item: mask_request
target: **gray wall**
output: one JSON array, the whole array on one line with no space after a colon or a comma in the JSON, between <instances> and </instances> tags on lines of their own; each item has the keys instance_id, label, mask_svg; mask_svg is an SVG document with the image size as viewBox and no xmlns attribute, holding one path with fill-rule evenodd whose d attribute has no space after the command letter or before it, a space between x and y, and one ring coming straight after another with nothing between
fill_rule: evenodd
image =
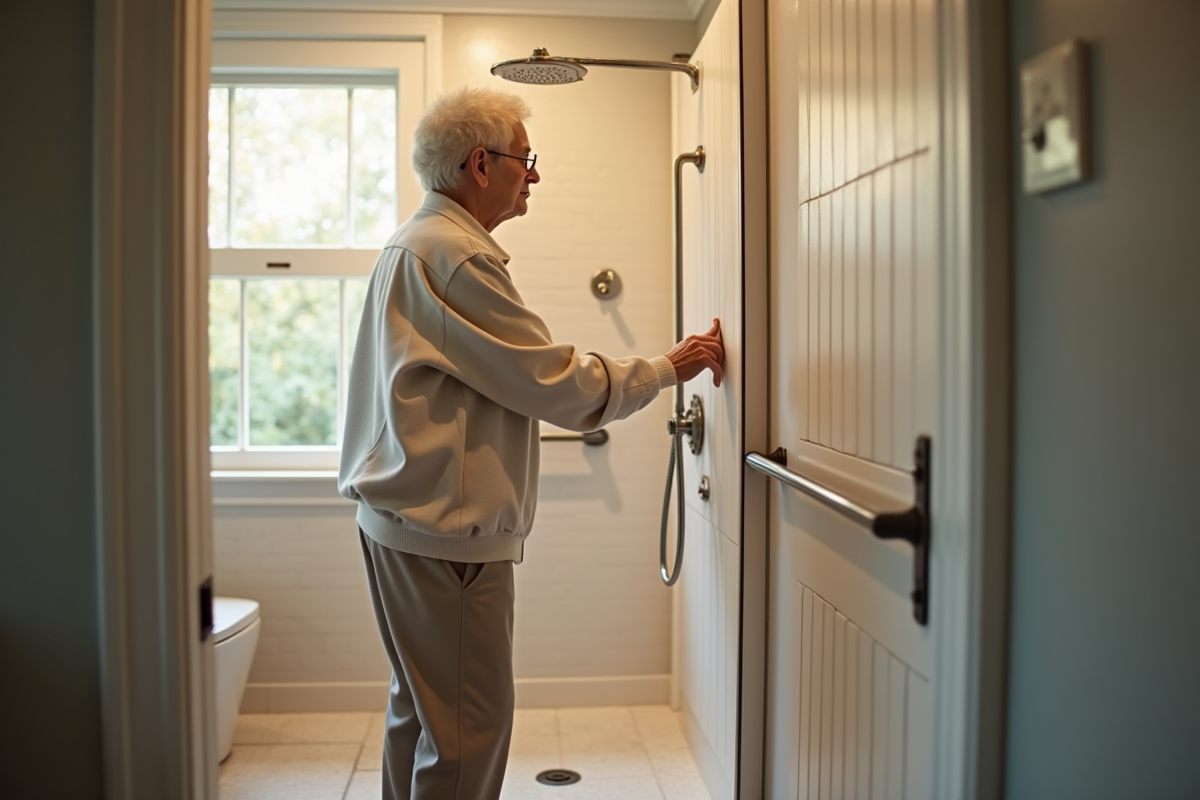
<instances>
[{"instance_id":1,"label":"gray wall","mask_svg":"<svg viewBox=\"0 0 1200 800\"><path fill-rule=\"evenodd\" d=\"M3 472L0 487L3 530L0 534L0 798L80 799L102 797L92 464L91 279L92 68L94 9L93 0L56 0L36 3L5 2L0 10L0 90L5 111L0 131L0 283L0 418L5 422Z\"/></svg>"},{"instance_id":2,"label":"gray wall","mask_svg":"<svg viewBox=\"0 0 1200 800\"><path fill-rule=\"evenodd\" d=\"M1200 4L1189 0L1074 2L1066 0L1013 0L1013 80L1022 61L1072 36L1092 42L1096 177L1091 183L1044 196L1025 196L1015 180L1015 491L1007 797L1023 799L1194 798L1200 795L1200 527L1196 498L1200 481L1200 204L1200 89Z\"/></svg>"}]
</instances>

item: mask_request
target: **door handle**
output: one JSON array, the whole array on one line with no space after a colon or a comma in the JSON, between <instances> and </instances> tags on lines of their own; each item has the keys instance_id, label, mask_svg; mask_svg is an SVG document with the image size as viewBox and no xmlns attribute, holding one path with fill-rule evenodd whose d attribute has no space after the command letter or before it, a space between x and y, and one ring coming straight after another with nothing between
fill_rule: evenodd
<instances>
[{"instance_id":1,"label":"door handle","mask_svg":"<svg viewBox=\"0 0 1200 800\"><path fill-rule=\"evenodd\" d=\"M745 463L756 470L807 495L843 516L870 530L879 539L900 539L908 542L914 547L914 587L910 596L913 603L914 618L922 625L926 625L928 616L928 572L930 537L930 471L931 441L928 436L919 436L916 442L912 474L914 483L914 506L903 511L886 513L874 511L811 479L787 469L787 453L783 447L768 455L752 451L745 456Z\"/></svg>"}]
</instances>

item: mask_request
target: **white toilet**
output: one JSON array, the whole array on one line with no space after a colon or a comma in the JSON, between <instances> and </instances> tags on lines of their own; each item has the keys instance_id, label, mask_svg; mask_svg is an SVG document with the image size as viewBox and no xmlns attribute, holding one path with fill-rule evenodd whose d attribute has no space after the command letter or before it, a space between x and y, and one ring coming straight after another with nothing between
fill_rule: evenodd
<instances>
[{"instance_id":1,"label":"white toilet","mask_svg":"<svg viewBox=\"0 0 1200 800\"><path fill-rule=\"evenodd\" d=\"M215 655L217 740L219 761L223 761L231 752L235 723L258 640L261 626L258 603L252 600L227 597L216 597L213 602Z\"/></svg>"}]
</instances>

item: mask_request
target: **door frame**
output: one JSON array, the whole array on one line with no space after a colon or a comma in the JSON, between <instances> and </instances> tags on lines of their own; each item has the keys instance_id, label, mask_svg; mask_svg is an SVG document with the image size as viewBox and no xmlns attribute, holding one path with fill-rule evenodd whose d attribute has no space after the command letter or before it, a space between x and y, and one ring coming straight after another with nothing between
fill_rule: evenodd
<instances>
[{"instance_id":1,"label":"door frame","mask_svg":"<svg viewBox=\"0 0 1200 800\"><path fill-rule=\"evenodd\" d=\"M741 269L743 308L742 352L743 372L741 433L745 449L769 452L770 323L769 310L770 210L767 20L767 0L739 0L739 37L742 162L742 258ZM769 583L769 481L763 474L743 468L741 484L742 526L737 690L735 798L755 800L763 796L766 741Z\"/></svg>"},{"instance_id":2,"label":"door frame","mask_svg":"<svg viewBox=\"0 0 1200 800\"><path fill-rule=\"evenodd\" d=\"M101 716L106 797L123 800L157 800L163 797L216 800L218 779L212 642L203 632L201 588L213 574L208 397L207 103L214 22L211 0L100 0L97 5L94 117L94 344L97 558ZM290 22L280 29L281 12L220 12L222 35L421 40L426 44L426 87L429 93L441 88L442 16L397 13L289 12Z\"/></svg>"},{"instance_id":3,"label":"door frame","mask_svg":"<svg viewBox=\"0 0 1200 800\"><path fill-rule=\"evenodd\" d=\"M96 5L93 153L93 350L98 643L106 798L152 800L163 797L216 798L217 783L211 636L205 632L200 587L211 573L208 431L206 208L209 0L102 0Z\"/></svg>"},{"instance_id":4,"label":"door frame","mask_svg":"<svg viewBox=\"0 0 1200 800\"><path fill-rule=\"evenodd\" d=\"M1007 4L973 0L938 2L941 189L939 261L939 421L933 439L933 512L929 615L936 625L934 648L932 796L946 800L1001 800L1003 789L1007 656L1008 569L1011 463L1011 254ZM764 784L769 571L768 482L764 475L743 469L742 596L740 623L737 798L760 798ZM769 195L765 0L741 0L744 206L745 244L742 269L745 309L768 309ZM746 385L744 409L743 430L746 449L769 453L769 315L745 313Z\"/></svg>"},{"instance_id":5,"label":"door frame","mask_svg":"<svg viewBox=\"0 0 1200 800\"><path fill-rule=\"evenodd\" d=\"M948 0L939 8L942 184L940 414L933 454L933 544L931 550L931 616L939 621L935 643L933 783L934 797L997 800L1003 796L1005 718L1006 714L1011 462L1011 292L1012 270L1010 110L1007 3L989 3L984 0Z\"/></svg>"}]
</instances>

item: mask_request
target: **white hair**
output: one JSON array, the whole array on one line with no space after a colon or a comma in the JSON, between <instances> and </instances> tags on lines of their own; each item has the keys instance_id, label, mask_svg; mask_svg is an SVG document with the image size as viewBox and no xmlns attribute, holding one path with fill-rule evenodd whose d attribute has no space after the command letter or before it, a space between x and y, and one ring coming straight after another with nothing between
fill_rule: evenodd
<instances>
[{"instance_id":1,"label":"white hair","mask_svg":"<svg viewBox=\"0 0 1200 800\"><path fill-rule=\"evenodd\" d=\"M516 126L532 116L531 109L523 99L512 93L493 89L465 87L439 97L430 105L417 125L414 135L412 164L423 188L428 191L457 188L466 176L460 166L474 148L482 146L487 150L502 151L511 144Z\"/></svg>"}]
</instances>

